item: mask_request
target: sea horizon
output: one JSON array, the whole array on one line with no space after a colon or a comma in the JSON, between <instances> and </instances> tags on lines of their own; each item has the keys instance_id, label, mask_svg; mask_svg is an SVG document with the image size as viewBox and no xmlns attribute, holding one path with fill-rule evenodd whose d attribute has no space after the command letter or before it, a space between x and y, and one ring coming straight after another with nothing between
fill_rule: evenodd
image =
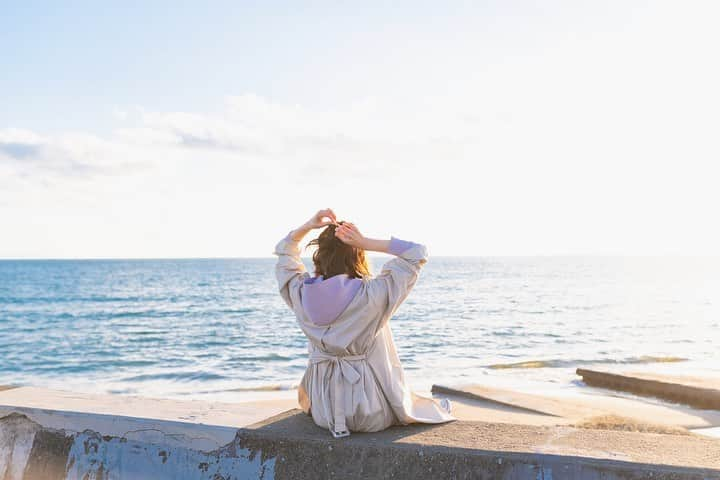
<instances>
[{"instance_id":1,"label":"sea horizon","mask_svg":"<svg viewBox=\"0 0 720 480\"><path fill-rule=\"evenodd\" d=\"M223 259L107 259L1 260L0 268L0 345L5 361L0 368L0 384L20 384L98 392L179 398L246 399L250 392L289 391L297 385L307 364L306 343L292 313L278 296L273 257ZM713 296L720 284L720 269L702 262L665 259L659 264L644 257L431 257L409 298L390 322L408 379L413 387L426 392L433 384L491 384L520 389L583 389L573 369L595 365L607 369L649 370L657 372L720 375L720 356L712 346L720 343L720 305ZM388 257L371 257L372 272L377 272ZM309 269L311 259L302 258Z\"/></svg>"},{"instance_id":2,"label":"sea horizon","mask_svg":"<svg viewBox=\"0 0 720 480\"><path fill-rule=\"evenodd\" d=\"M575 253L549 254L495 254L473 255L430 255L429 261L435 258L452 258L491 259L496 258L501 259L506 258L510 259L515 258L521 259L540 258L616 258L673 259L709 259L720 260L720 254L705 254L665 253L651 254L627 253L623 254L601 253ZM212 260L275 259L277 257L270 255L264 256L208 256L138 257L111 256L103 257L0 257L0 262L21 261L60 261L129 260ZM391 258L390 254L381 254L369 252L365 255L369 258ZM304 259L311 259L311 255L300 255Z\"/></svg>"}]
</instances>

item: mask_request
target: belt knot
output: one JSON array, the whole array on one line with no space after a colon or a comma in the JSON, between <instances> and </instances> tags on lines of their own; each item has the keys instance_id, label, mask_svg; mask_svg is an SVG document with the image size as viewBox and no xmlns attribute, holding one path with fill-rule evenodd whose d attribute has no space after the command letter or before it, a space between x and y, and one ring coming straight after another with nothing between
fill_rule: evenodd
<instances>
[{"instance_id":1,"label":"belt knot","mask_svg":"<svg viewBox=\"0 0 720 480\"><path fill-rule=\"evenodd\" d=\"M333 400L333 414L331 419L328 411L323 386L323 392L322 399L331 433L337 438L347 436L350 434L346 426L345 401L345 392L342 383L343 380L352 385L357 383L360 379L360 375L356 369L350 362L355 361L364 360L367 358L366 354L354 355L334 355L322 350L316 349L310 353L309 359L311 364L315 365L326 362L334 364L337 368L334 373L331 385Z\"/></svg>"},{"instance_id":2,"label":"belt knot","mask_svg":"<svg viewBox=\"0 0 720 480\"><path fill-rule=\"evenodd\" d=\"M360 375L350 362L353 361L364 360L368 357L364 354L356 355L335 355L319 350L315 350L310 355L310 361L313 365L325 362L331 362L339 367L342 377L351 384L357 383L360 379Z\"/></svg>"}]
</instances>

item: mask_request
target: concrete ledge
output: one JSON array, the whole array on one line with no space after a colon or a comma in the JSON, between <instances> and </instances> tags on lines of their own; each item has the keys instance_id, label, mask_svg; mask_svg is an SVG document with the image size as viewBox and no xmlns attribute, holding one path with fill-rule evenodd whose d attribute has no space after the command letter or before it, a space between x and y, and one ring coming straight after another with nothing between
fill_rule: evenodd
<instances>
[{"instance_id":1,"label":"concrete ledge","mask_svg":"<svg viewBox=\"0 0 720 480\"><path fill-rule=\"evenodd\" d=\"M505 391L497 388L485 388L478 386L455 388L433 384L431 388L431 393L435 394L448 395L475 400L484 401L514 409L519 411L548 416L560 417L564 416L553 412L549 412L547 408L543 409L535 408L531 406L523 404L522 400L519 401L517 397L530 397L516 392ZM531 399L536 401L536 398Z\"/></svg>"},{"instance_id":2,"label":"concrete ledge","mask_svg":"<svg viewBox=\"0 0 720 480\"><path fill-rule=\"evenodd\" d=\"M93 431L105 436L147 441L155 436L160 437L165 444L172 447L179 446L202 451L208 451L222 447L232 441L239 427L214 425L117 415L88 413L71 411L42 409L22 407L9 407L0 405L0 417L16 414L21 415L47 430L74 433L86 431Z\"/></svg>"},{"instance_id":3,"label":"concrete ledge","mask_svg":"<svg viewBox=\"0 0 720 480\"><path fill-rule=\"evenodd\" d=\"M631 478L720 478L720 442L698 437L578 429L567 427L544 427L476 422L457 422L441 425L416 425L392 428L378 433L355 434L339 441L331 438L305 415L296 411L291 411L238 432L236 440L242 447L274 454L277 458L276 473L283 473L277 478L476 478L519 479L554 478L559 479L582 478L598 479Z\"/></svg>"},{"instance_id":4,"label":"concrete ledge","mask_svg":"<svg viewBox=\"0 0 720 480\"><path fill-rule=\"evenodd\" d=\"M576 373L583 377L583 381L588 385L624 391L640 395L653 396L662 399L683 403L698 408L720 410L720 390L715 388L706 388L682 382L682 380L677 378L673 381L666 381L650 378L644 378L639 375L627 375L583 369L577 368Z\"/></svg>"},{"instance_id":5,"label":"concrete ledge","mask_svg":"<svg viewBox=\"0 0 720 480\"><path fill-rule=\"evenodd\" d=\"M698 437L588 430L565 427L545 427L475 422L455 422L443 425L419 425L392 428L378 433L354 434L348 438L335 440L302 412L293 410L246 428L237 429L234 437L228 444L210 450L184 445L172 433L175 421L166 426L154 419L155 428L125 436L106 435L90 429L78 432L48 428L17 412L0 418L0 478L7 480L123 478L136 479L218 479L399 478L428 479L446 478L511 479L696 479L720 479L720 441Z\"/></svg>"},{"instance_id":6,"label":"concrete ledge","mask_svg":"<svg viewBox=\"0 0 720 480\"><path fill-rule=\"evenodd\" d=\"M209 451L204 451L179 444L177 438L171 433L165 433L164 428L133 432L133 437L104 435L90 429L79 432L71 432L43 427L22 414L14 413L0 419L0 477L4 480L44 480L57 479L98 480L110 478L119 479L195 479L199 480L244 479L273 479L274 458L261 458L257 453L239 448L234 440L220 448ZM172 430L172 424L166 428Z\"/></svg>"}]
</instances>

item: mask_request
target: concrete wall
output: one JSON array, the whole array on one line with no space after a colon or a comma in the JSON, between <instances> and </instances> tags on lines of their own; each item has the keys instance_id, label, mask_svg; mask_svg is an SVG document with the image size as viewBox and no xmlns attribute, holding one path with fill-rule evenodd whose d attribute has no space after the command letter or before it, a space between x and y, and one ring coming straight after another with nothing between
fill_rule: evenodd
<instances>
[{"instance_id":1,"label":"concrete wall","mask_svg":"<svg viewBox=\"0 0 720 480\"><path fill-rule=\"evenodd\" d=\"M258 454L233 442L219 449L204 451L179 445L173 434L154 429L133 431L133 438L102 435L98 432L90 430L75 433L45 428L22 414L14 413L0 419L0 480L99 479L176 479L210 480L229 479L273 479L275 459Z\"/></svg>"},{"instance_id":2,"label":"concrete wall","mask_svg":"<svg viewBox=\"0 0 720 480\"><path fill-rule=\"evenodd\" d=\"M32 412L10 414L0 418L0 480L88 479L321 479L390 478L433 479L596 479L720 479L720 469L692 468L588 457L583 455L539 453L527 447L492 450L477 447L489 438L495 446L499 444L486 425L465 425L458 423L441 426L417 426L396 428L375 434L356 434L344 439L334 439L302 413L289 412L252 427L237 430L233 439L225 445L207 450L198 447L204 440L201 425L194 438L177 433L175 421L165 425L154 423L152 428L134 430L126 435L108 435L89 429L75 432L50 428L34 421ZM720 443L692 439L684 448L720 448ZM501 429L495 433L502 439L518 429ZM653 442L663 442L664 438L644 437ZM532 431L519 429L526 440ZM38 419L48 412L35 412ZM516 444L511 437L507 445Z\"/></svg>"},{"instance_id":3,"label":"concrete wall","mask_svg":"<svg viewBox=\"0 0 720 480\"><path fill-rule=\"evenodd\" d=\"M720 410L720 389L714 388L707 388L685 384L681 380L673 381L662 381L654 379L643 378L636 375L611 373L578 368L575 373L581 376L587 385L624 391L644 396L650 396L681 403L701 409L711 409Z\"/></svg>"}]
</instances>

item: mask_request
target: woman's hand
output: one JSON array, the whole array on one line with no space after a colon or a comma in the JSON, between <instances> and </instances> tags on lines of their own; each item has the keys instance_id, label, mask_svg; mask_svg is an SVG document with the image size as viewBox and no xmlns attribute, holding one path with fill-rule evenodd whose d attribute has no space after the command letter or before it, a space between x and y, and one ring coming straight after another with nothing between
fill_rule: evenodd
<instances>
[{"instance_id":1,"label":"woman's hand","mask_svg":"<svg viewBox=\"0 0 720 480\"><path fill-rule=\"evenodd\" d=\"M355 225L349 222L344 222L336 228L335 233L336 237L346 244L358 248L364 248L365 242L366 239Z\"/></svg>"},{"instance_id":2,"label":"woman's hand","mask_svg":"<svg viewBox=\"0 0 720 480\"><path fill-rule=\"evenodd\" d=\"M332 209L327 209L318 211L312 218L305 223L306 226L311 229L320 228L328 225L337 223L336 216Z\"/></svg>"},{"instance_id":3,"label":"woman's hand","mask_svg":"<svg viewBox=\"0 0 720 480\"><path fill-rule=\"evenodd\" d=\"M343 222L342 224L336 227L335 235L344 243L354 247L369 251L374 251L386 253L390 253L390 240L384 240L368 238L363 235L355 225L349 222Z\"/></svg>"},{"instance_id":4,"label":"woman's hand","mask_svg":"<svg viewBox=\"0 0 720 480\"><path fill-rule=\"evenodd\" d=\"M300 242L304 237L310 231L316 228L320 228L327 225L337 223L335 213L329 208L317 212L312 218L290 233L290 237L293 241Z\"/></svg>"}]
</instances>

